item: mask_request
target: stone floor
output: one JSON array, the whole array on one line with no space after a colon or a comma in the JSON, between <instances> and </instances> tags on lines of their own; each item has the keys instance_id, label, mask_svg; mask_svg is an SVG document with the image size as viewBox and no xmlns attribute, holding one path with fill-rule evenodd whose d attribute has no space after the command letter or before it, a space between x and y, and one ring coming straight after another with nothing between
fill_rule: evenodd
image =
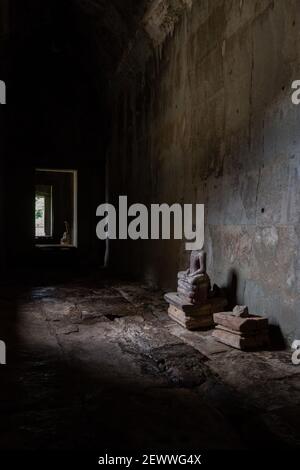
<instances>
[{"instance_id":1,"label":"stone floor","mask_svg":"<svg viewBox=\"0 0 300 470\"><path fill-rule=\"evenodd\" d=\"M210 332L188 332L168 318L162 293L138 284L105 280L94 276L78 278L70 282L38 282L36 287L6 283L0 290L0 338L7 342L8 365L0 367L1 380L0 401L1 412L0 429L0 449L97 449L101 448L122 450L173 449L236 449L272 446L286 448L300 446L300 367L292 365L290 351L271 351L259 353L243 353L221 345L213 340Z\"/></svg>"}]
</instances>

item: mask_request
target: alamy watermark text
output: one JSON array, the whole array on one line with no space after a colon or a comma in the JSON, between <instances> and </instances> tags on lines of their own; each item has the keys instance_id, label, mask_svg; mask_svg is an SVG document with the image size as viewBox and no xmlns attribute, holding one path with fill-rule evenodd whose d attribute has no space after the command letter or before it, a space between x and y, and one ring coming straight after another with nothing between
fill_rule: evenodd
<instances>
[{"instance_id":1,"label":"alamy watermark text","mask_svg":"<svg viewBox=\"0 0 300 470\"><path fill-rule=\"evenodd\" d=\"M179 240L186 239L185 249L189 251L202 249L204 245L204 204L183 204L175 203L170 206L167 204L151 204L150 215L147 207L143 204L137 203L128 207L127 196L119 196L118 218L117 215L117 209L111 204L106 203L101 205L97 208L96 215L102 218L98 224L96 229L97 237L102 240L109 239L113 240L117 239L124 240L129 238L133 240L141 239L146 240L150 239L155 240L163 239L164 240L175 239Z\"/></svg>"}]
</instances>

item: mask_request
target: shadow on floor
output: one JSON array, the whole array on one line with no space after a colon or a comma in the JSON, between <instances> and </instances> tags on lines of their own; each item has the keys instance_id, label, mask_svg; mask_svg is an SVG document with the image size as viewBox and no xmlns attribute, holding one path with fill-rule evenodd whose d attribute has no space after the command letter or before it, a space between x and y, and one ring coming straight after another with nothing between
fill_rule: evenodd
<instances>
[{"instance_id":1,"label":"shadow on floor","mask_svg":"<svg viewBox=\"0 0 300 470\"><path fill-rule=\"evenodd\" d=\"M260 420L261 408L249 405L238 392L229 387L210 369L204 356L168 334L155 317L145 321L139 309L122 315L112 318L100 312L102 308L123 310L124 306L111 282L104 272L99 276L70 276L65 273L55 280L54 275L40 280L38 287L33 288L29 278L26 286L6 284L0 291L1 319L1 335L8 345L8 365L1 367L1 400L0 449L82 449L152 450L239 449L253 447L261 448L277 446L288 447ZM74 309L81 312L80 320L74 322ZM67 317L69 330L64 329Z\"/></svg>"}]
</instances>

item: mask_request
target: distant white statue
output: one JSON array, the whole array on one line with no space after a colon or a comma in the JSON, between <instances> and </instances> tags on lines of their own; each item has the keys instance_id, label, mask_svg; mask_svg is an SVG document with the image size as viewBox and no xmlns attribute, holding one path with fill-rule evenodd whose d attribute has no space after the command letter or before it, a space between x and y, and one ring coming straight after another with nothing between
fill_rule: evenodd
<instances>
[{"instance_id":1,"label":"distant white statue","mask_svg":"<svg viewBox=\"0 0 300 470\"><path fill-rule=\"evenodd\" d=\"M71 245L71 235L69 223L66 220L65 223L65 231L61 239L61 245Z\"/></svg>"}]
</instances>

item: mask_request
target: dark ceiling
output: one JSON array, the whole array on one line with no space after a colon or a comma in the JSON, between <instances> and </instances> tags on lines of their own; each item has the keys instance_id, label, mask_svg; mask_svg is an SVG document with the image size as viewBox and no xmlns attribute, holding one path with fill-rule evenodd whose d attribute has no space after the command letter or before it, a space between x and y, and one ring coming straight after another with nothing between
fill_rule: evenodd
<instances>
[{"instance_id":1,"label":"dark ceiling","mask_svg":"<svg viewBox=\"0 0 300 470\"><path fill-rule=\"evenodd\" d=\"M145 11L148 0L21 0L12 0L11 15L11 30L14 36L20 38L31 37L39 41L49 42L54 52L70 55L77 58L80 62L86 54L91 60L91 54L104 75L109 78L115 71L124 51L128 46L130 39L133 38Z\"/></svg>"},{"instance_id":2,"label":"dark ceiling","mask_svg":"<svg viewBox=\"0 0 300 470\"><path fill-rule=\"evenodd\" d=\"M134 36L140 22L144 15L147 0L73 0L75 4L79 6L78 15L79 22L81 16L85 16L85 22L87 29L92 36L92 39L98 59L103 65L108 74L112 74L116 69L124 51L128 46L129 42Z\"/></svg>"}]
</instances>

